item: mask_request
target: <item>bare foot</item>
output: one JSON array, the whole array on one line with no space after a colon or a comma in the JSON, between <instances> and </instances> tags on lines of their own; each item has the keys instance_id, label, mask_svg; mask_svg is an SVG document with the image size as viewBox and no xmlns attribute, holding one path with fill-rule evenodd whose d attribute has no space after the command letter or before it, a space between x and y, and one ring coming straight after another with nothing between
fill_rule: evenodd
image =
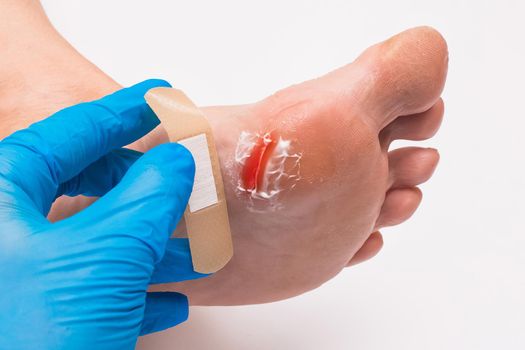
<instances>
[{"instance_id":1,"label":"bare foot","mask_svg":"<svg viewBox=\"0 0 525 350\"><path fill-rule=\"evenodd\" d=\"M234 258L225 268L209 278L154 288L159 290L176 289L188 294L193 302L199 304L241 304L273 301L293 296L315 288L334 276L346 266L362 262L377 254L382 245L381 235L376 231L382 227L399 224L411 216L421 201L421 192L416 186L429 179L440 159L435 149L409 147L388 152L389 144L396 139L421 140L429 138L438 130L443 114L443 102L439 97L445 81L448 59L446 43L436 31L430 28L416 28L402 33L365 51L355 62L317 79L287 88L253 105L234 107L214 107L205 109L213 125L225 180L235 248ZM289 154L300 155L300 179L283 185L285 191L270 199L253 195L245 189L262 180L251 181L244 179L250 164L234 157L246 135L270 135L290 141ZM288 168L289 174L296 174L292 168L295 163L294 157ZM251 150L246 158L258 152Z\"/></svg>"},{"instance_id":2,"label":"bare foot","mask_svg":"<svg viewBox=\"0 0 525 350\"><path fill-rule=\"evenodd\" d=\"M443 113L443 104L439 97L444 84L448 60L446 44L437 32L429 28L417 28L402 33L365 51L355 62L317 79L287 88L253 105L204 108L214 129L225 182L235 249L234 258L225 268L209 278L181 283L155 286L157 290L179 290L188 295L193 304L224 305L267 302L294 296L317 287L347 266L366 260L375 255L382 246L382 238L377 229L401 223L410 217L421 200L421 192L415 187L430 177L438 161L438 154L434 149L406 148L388 152L390 141L397 139L422 140L431 137L438 129ZM97 98L120 87L78 54L53 31L45 40L63 44L41 46L49 57L62 57L67 71L79 71L85 78L73 85L59 66L35 84L18 86L27 94L26 100L9 106L0 106L0 122L3 126L3 136L70 104ZM300 156L299 180L292 179L283 184L284 191L269 200L250 193L246 179L246 165L241 165L235 158L241 136L263 135L268 132L290 142L290 151ZM56 220L71 214L89 203L86 198L59 198L50 217ZM155 145L166 141L166 133L159 128L132 146L144 152ZM27 74L27 69L21 65L20 75ZM38 77L36 71L28 77ZM6 81L6 86L18 80ZM25 118L14 119L14 114Z\"/></svg>"}]
</instances>

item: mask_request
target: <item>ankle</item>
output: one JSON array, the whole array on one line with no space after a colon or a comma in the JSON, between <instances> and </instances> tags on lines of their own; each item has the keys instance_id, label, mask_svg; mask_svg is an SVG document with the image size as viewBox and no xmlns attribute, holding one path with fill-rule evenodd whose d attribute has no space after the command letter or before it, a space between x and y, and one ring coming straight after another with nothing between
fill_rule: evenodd
<instances>
[{"instance_id":1,"label":"ankle","mask_svg":"<svg viewBox=\"0 0 525 350\"><path fill-rule=\"evenodd\" d=\"M0 139L17 130L25 127L38 120L42 119L59 110L71 105L86 101L94 100L119 89L119 85L74 50L50 38L45 47L37 43L25 43L25 48L11 46L0 59Z\"/></svg>"},{"instance_id":2,"label":"ankle","mask_svg":"<svg viewBox=\"0 0 525 350\"><path fill-rule=\"evenodd\" d=\"M12 66L10 71L0 72L0 139L19 129L23 128L54 113L59 110L78 103L96 99L119 89L119 85L97 69L80 61L76 67L69 62L53 61L53 68L46 70L42 64L42 60L38 58L38 62L32 64Z\"/></svg>"},{"instance_id":3,"label":"ankle","mask_svg":"<svg viewBox=\"0 0 525 350\"><path fill-rule=\"evenodd\" d=\"M119 85L82 56L54 29L38 2L16 0L0 2L0 70L0 138L28 125L72 104L95 99L117 90Z\"/></svg>"}]
</instances>

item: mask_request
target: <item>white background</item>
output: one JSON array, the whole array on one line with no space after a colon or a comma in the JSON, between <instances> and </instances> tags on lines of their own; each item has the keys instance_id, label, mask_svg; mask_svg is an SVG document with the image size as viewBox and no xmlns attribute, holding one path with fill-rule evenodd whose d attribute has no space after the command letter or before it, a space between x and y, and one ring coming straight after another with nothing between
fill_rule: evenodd
<instances>
[{"instance_id":1,"label":"white background","mask_svg":"<svg viewBox=\"0 0 525 350\"><path fill-rule=\"evenodd\" d=\"M287 85L314 77L352 60L366 47L404 29L421 24L432 25L441 31L449 43L450 59L449 75L445 91L446 119L439 134L424 145L440 148L441 163L433 179L422 187L425 194L422 206L410 221L398 227L384 230L385 246L382 252L372 261L347 270L319 289L293 299L267 305L223 308L192 308L189 322L176 328L141 340L140 349L458 349L525 349L525 204L524 154L525 46L524 3L519 1L324 1L181 1L49 1L43 2L54 24L75 47L121 83L127 85L149 77L161 77L184 89L199 105L247 103L261 98Z\"/></svg>"}]
</instances>

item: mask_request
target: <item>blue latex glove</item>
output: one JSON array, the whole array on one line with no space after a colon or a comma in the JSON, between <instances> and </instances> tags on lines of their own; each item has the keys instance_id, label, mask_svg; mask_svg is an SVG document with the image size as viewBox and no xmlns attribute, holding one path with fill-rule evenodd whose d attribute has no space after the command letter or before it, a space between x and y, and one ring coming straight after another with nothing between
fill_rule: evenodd
<instances>
[{"instance_id":1,"label":"blue latex glove","mask_svg":"<svg viewBox=\"0 0 525 350\"><path fill-rule=\"evenodd\" d=\"M0 142L0 349L133 349L139 335L164 329L182 322L187 318L188 304L186 297L177 293L146 293L149 282L172 282L205 276L193 271L187 239L168 239L185 209L193 185L194 165L190 152L176 143L161 145L144 154L121 148L151 131L160 122L142 98L146 91L154 86L170 86L165 81L150 80L89 103L80 104L60 111L49 118L17 132ZM45 218L55 198L63 194L72 196L80 194L102 197L89 207L69 218L52 224Z\"/></svg>"}]
</instances>

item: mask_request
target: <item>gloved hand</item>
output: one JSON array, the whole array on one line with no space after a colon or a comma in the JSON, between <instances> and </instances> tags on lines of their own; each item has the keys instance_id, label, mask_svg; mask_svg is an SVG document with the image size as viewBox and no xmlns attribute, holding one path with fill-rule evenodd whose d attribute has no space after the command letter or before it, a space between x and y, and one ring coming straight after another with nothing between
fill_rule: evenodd
<instances>
[{"instance_id":1,"label":"gloved hand","mask_svg":"<svg viewBox=\"0 0 525 350\"><path fill-rule=\"evenodd\" d=\"M188 245L185 239L169 239L186 206L193 185L194 165L191 154L177 143L161 145L144 154L122 148L152 130L160 122L142 98L146 91L154 86L170 86L164 81L150 80L89 103L84 103L65 109L42 121L15 133L0 142L0 349L133 349L139 335L167 328L187 319L188 303L186 297L177 293L146 293L149 282L172 282L205 276L193 271ZM52 203L61 194L72 196L80 194L102 197L91 206L71 217L52 224L45 218ZM160 263L168 244L169 260ZM156 265L160 267L151 279Z\"/></svg>"}]
</instances>

